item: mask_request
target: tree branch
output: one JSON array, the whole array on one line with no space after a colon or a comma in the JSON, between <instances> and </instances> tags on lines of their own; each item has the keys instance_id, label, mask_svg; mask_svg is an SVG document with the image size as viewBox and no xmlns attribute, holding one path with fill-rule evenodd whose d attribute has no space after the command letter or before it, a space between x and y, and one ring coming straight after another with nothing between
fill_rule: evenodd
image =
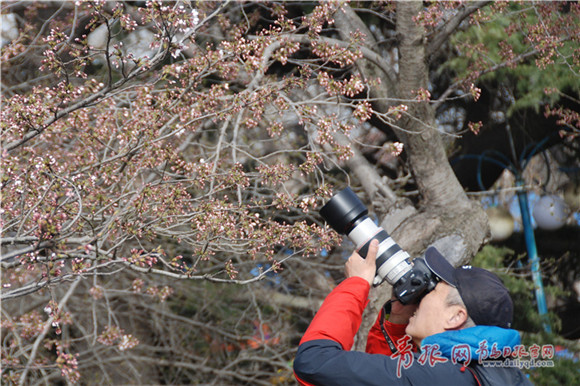
<instances>
[{"instance_id":1,"label":"tree branch","mask_svg":"<svg viewBox=\"0 0 580 386\"><path fill-rule=\"evenodd\" d=\"M36 356L37 351L40 344L48 332L51 326L55 316L50 316L46 322L41 333L38 336L35 341L27 364L20 378L19 382L19 386L24 385L29 370ZM74 292L81 280L79 276L71 285L66 293L61 300L56 311L61 310L66 304L70 297Z\"/></svg>"},{"instance_id":2,"label":"tree branch","mask_svg":"<svg viewBox=\"0 0 580 386\"><path fill-rule=\"evenodd\" d=\"M5 151L9 152L16 148L21 146L44 132L49 127L57 121L75 111L82 108L87 107L103 98L114 91L119 89L128 82L139 76L151 71L166 58L172 45L167 45L166 50L161 50L145 65L137 66L125 77L112 84L110 83L104 88L98 92L79 101L68 107L55 113L53 117L44 121L42 125L29 132L20 139L2 146ZM181 42L190 37L203 25L209 20L216 16L224 7L228 5L231 0L227 0L221 4L216 10L209 15L191 31L183 37L180 41ZM107 50L106 56L110 59L110 54Z\"/></svg>"},{"instance_id":3,"label":"tree branch","mask_svg":"<svg viewBox=\"0 0 580 386\"><path fill-rule=\"evenodd\" d=\"M507 61L498 64L481 71L478 73L479 77L488 73L496 71L500 69L520 62L526 59L539 53L540 52L537 48L528 52L519 55ZM436 101L434 101L432 105L434 109L437 109L446 99L449 95L459 88L461 84L465 83L465 79L462 79L455 82L446 89Z\"/></svg>"},{"instance_id":4,"label":"tree branch","mask_svg":"<svg viewBox=\"0 0 580 386\"><path fill-rule=\"evenodd\" d=\"M388 185L382 182L383 180L375 167L373 167L367 159L363 156L359 150L351 146L352 156L346 163L361 183L366 192L373 203L378 198L376 194L380 191L387 201L386 205L391 206L397 201L397 196ZM342 146L350 145L353 143L346 136L338 132L333 134L333 138Z\"/></svg>"},{"instance_id":5,"label":"tree branch","mask_svg":"<svg viewBox=\"0 0 580 386\"><path fill-rule=\"evenodd\" d=\"M368 63L358 64L361 72L366 79L372 76L377 76L376 69L380 69L387 77L385 84L381 89L386 90L386 94L396 95L396 87L397 75L393 68L385 66L385 58L376 53L372 48L378 45L371 32L366 25L349 5L344 5L339 12L335 15L335 22L339 30L340 35L344 41L348 41L351 31L359 31L363 33L366 38L364 46L360 47L363 57L373 64L374 66L369 65Z\"/></svg>"},{"instance_id":6,"label":"tree branch","mask_svg":"<svg viewBox=\"0 0 580 386\"><path fill-rule=\"evenodd\" d=\"M383 57L372 50L364 46L358 46L364 58L371 62L379 68L387 78L387 88L394 90L394 87L396 76L391 69L385 66L385 60ZM320 36L319 40L329 44L335 45L341 48L347 48L351 46L349 42L337 39ZM292 41L298 42L302 44L311 44L313 40L306 35L295 34L297 35L288 35L284 37Z\"/></svg>"},{"instance_id":7,"label":"tree branch","mask_svg":"<svg viewBox=\"0 0 580 386\"><path fill-rule=\"evenodd\" d=\"M449 36L455 32L463 20L473 13L491 3L493 1L481 1L479 2L471 2L466 4L463 9L456 14L449 20L444 25L431 41L426 48L426 57L428 61L436 51L448 40Z\"/></svg>"}]
</instances>

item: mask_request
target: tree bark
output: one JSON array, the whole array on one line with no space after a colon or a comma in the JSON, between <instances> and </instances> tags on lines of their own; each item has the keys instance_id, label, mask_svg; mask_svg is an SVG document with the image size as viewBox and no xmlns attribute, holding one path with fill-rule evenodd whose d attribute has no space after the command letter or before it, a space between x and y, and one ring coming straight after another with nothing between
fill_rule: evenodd
<instances>
[{"instance_id":1,"label":"tree bark","mask_svg":"<svg viewBox=\"0 0 580 386\"><path fill-rule=\"evenodd\" d=\"M466 205L467 198L448 161L440 134L435 127L435 112L427 101L409 103L409 114L401 118L401 125L407 132L397 131L405 143L409 160L425 205L448 206L452 204ZM424 31L413 19L421 10L422 2L402 2L398 4L397 23L397 33L401 37L400 46L400 69L398 89L400 97L407 100L415 100L417 90L428 88L428 70L425 54Z\"/></svg>"}]
</instances>

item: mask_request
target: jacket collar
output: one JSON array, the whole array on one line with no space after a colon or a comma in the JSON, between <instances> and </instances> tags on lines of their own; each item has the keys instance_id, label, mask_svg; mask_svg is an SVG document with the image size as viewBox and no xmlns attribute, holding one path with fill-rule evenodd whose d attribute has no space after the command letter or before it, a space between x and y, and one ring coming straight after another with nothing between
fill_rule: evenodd
<instances>
[{"instance_id":1,"label":"jacket collar","mask_svg":"<svg viewBox=\"0 0 580 386\"><path fill-rule=\"evenodd\" d=\"M451 360L453 349L455 346L467 344L470 347L472 359L478 360L481 353L485 352L483 348L487 349L487 356L494 345L496 349L502 351L507 347L511 348L510 352L513 352L515 346L520 345L520 336L518 331L494 326L477 326L460 330L448 331L441 333L432 335L423 339L422 346L438 344L441 355Z\"/></svg>"}]
</instances>

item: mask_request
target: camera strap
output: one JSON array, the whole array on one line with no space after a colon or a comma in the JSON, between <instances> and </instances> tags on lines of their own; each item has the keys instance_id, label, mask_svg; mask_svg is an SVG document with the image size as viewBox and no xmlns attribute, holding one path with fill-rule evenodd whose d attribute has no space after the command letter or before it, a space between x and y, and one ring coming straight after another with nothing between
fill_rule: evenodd
<instances>
[{"instance_id":1,"label":"camera strap","mask_svg":"<svg viewBox=\"0 0 580 386\"><path fill-rule=\"evenodd\" d=\"M384 305L381 310L380 319L379 323L381 328L381 330L390 349L392 354L396 353L398 350L395 344L388 334L384 326L386 315L390 314L391 310L391 306L392 300L388 300Z\"/></svg>"}]
</instances>

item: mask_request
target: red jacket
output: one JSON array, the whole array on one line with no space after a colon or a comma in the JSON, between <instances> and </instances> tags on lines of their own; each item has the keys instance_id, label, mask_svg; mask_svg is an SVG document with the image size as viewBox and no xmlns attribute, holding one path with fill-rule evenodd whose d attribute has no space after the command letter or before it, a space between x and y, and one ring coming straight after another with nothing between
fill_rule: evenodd
<instances>
[{"instance_id":1,"label":"red jacket","mask_svg":"<svg viewBox=\"0 0 580 386\"><path fill-rule=\"evenodd\" d=\"M362 278L354 277L345 280L328 295L320 309L315 316L300 343L318 339L329 339L339 342L344 350L350 350L353 344L354 337L357 332L361 322L363 311L367 304L370 285ZM380 326L381 315L379 314L375 323L369 332L365 352L373 354L391 355L392 352L385 338ZM385 319L383 325L392 342L396 342L405 335L406 324L394 324ZM342 320L347 320L351 323L337 323L336 312L346 315ZM344 297L345 293L350 293L354 296Z\"/></svg>"},{"instance_id":2,"label":"red jacket","mask_svg":"<svg viewBox=\"0 0 580 386\"><path fill-rule=\"evenodd\" d=\"M377 354L392 355L392 351L384 335L380 325L381 319L381 313L379 313L376 321L369 332L367 339L366 353ZM396 324L388 321L388 315L385 315L383 323L384 330L388 335L390 339L394 344L405 335L405 331L407 324ZM416 349L414 346L414 352Z\"/></svg>"}]
</instances>

